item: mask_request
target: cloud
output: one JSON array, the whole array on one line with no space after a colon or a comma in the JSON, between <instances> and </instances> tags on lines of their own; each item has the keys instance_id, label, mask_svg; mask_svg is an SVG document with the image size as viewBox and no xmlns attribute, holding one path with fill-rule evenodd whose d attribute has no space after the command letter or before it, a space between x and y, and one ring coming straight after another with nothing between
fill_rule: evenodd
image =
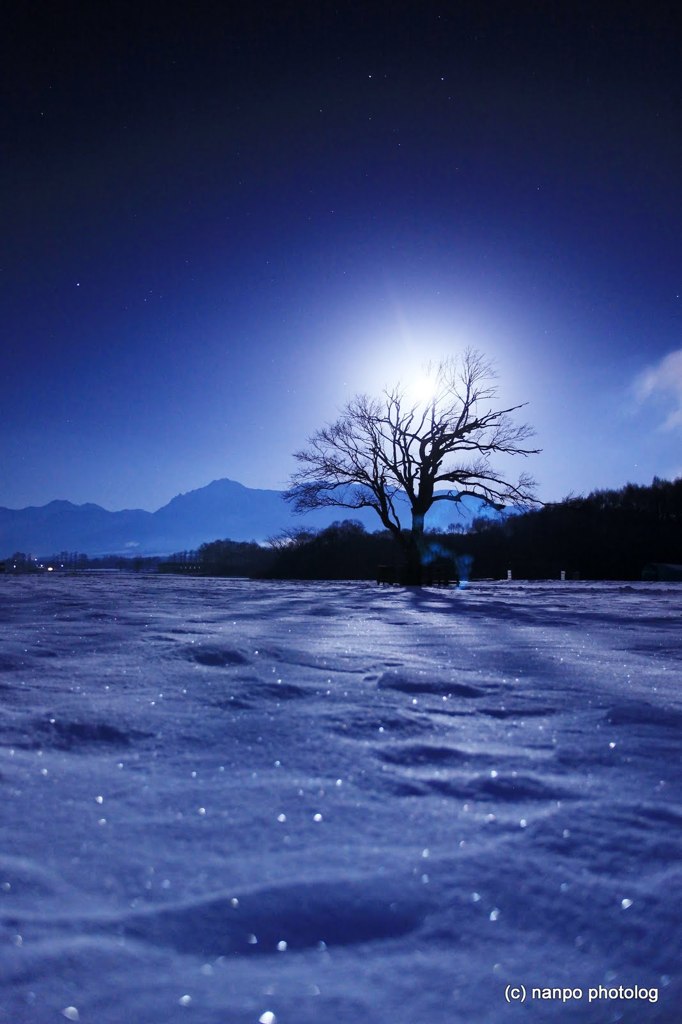
<instances>
[{"instance_id":1,"label":"cloud","mask_svg":"<svg viewBox=\"0 0 682 1024\"><path fill-rule=\"evenodd\" d=\"M670 353L655 364L646 369L635 381L635 393L640 403L653 399L663 403L668 410L666 419L662 425L663 429L670 430L682 428L682 348Z\"/></svg>"}]
</instances>

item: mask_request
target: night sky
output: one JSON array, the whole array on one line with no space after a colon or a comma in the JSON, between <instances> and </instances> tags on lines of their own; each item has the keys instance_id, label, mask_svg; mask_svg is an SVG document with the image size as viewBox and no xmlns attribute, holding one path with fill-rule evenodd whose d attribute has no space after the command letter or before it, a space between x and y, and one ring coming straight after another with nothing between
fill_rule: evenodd
<instances>
[{"instance_id":1,"label":"night sky","mask_svg":"<svg viewBox=\"0 0 682 1024\"><path fill-rule=\"evenodd\" d=\"M682 207L681 56L673 3L325 3L142 3L10 3L2 27L2 139L0 505L18 507L63 498L118 507L158 508L176 494L225 476L255 487L286 487L294 451L354 394L411 378L424 362L474 346L497 362L503 401L524 402L543 454L516 467L534 472L544 500L682 474Z\"/></svg>"}]
</instances>

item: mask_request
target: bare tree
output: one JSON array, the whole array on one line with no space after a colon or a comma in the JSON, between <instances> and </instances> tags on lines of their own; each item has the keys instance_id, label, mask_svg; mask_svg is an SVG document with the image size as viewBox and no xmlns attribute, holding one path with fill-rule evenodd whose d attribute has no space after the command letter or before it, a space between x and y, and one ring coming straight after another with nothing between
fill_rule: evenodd
<instances>
[{"instance_id":1,"label":"bare tree","mask_svg":"<svg viewBox=\"0 0 682 1024\"><path fill-rule=\"evenodd\" d=\"M400 385L385 390L379 399L360 394L349 401L336 422L321 429L309 438L306 447L294 454L299 464L285 496L299 512L333 505L353 509L372 507L384 525L406 549L410 576L418 574L422 550L425 516L436 501L460 502L465 496L476 496L492 507L529 506L534 502L534 481L524 473L512 484L490 465L493 455L531 455L540 450L526 446L534 431L526 424L517 425L511 416L524 405L494 408L497 391L493 366L476 350L468 350L459 358L447 358L429 371L434 386L427 400L410 400L408 389ZM409 527L401 521L396 497L406 495L412 517Z\"/></svg>"}]
</instances>

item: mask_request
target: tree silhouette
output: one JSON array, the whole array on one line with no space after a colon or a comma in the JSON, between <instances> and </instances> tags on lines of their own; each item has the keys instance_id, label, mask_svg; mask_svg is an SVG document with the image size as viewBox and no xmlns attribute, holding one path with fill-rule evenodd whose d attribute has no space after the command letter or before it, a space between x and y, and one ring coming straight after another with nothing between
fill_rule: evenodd
<instances>
[{"instance_id":1,"label":"tree silhouette","mask_svg":"<svg viewBox=\"0 0 682 1024\"><path fill-rule=\"evenodd\" d=\"M380 520L404 548L407 558L407 581L419 583L424 546L424 518L435 501L459 502L466 496L473 496L498 509L510 505L527 507L534 502L534 481L525 473L513 484L491 465L493 455L531 455L540 450L526 447L534 432L527 424L516 425L511 415L524 406L494 408L497 392L494 367L476 350L468 350L459 358L449 358L428 369L432 392L426 400L410 400L409 388L399 385L385 390L379 399L360 394L349 401L336 421L316 432L295 456L299 465L284 496L301 512L322 507L373 508ZM409 527L401 521L395 499L401 492L407 497L411 515Z\"/></svg>"}]
</instances>

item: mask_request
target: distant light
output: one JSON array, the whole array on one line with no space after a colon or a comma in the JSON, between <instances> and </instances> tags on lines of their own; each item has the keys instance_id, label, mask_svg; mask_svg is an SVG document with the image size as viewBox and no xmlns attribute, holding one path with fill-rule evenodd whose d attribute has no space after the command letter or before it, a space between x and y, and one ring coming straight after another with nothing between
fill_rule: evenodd
<instances>
[{"instance_id":1,"label":"distant light","mask_svg":"<svg viewBox=\"0 0 682 1024\"><path fill-rule=\"evenodd\" d=\"M51 566L47 568L47 571L50 572L54 571L53 566L52 568Z\"/></svg>"}]
</instances>

